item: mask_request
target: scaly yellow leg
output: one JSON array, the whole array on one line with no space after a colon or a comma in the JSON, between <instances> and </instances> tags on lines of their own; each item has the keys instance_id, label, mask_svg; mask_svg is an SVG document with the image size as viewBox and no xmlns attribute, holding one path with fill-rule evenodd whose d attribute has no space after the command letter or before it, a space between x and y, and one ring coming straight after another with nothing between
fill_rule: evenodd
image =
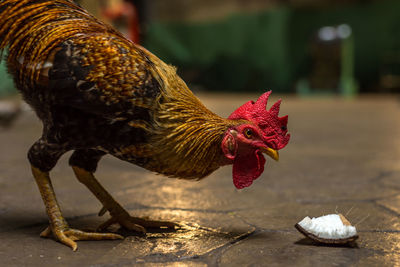
<instances>
[{"instance_id":1,"label":"scaly yellow leg","mask_svg":"<svg viewBox=\"0 0 400 267\"><path fill-rule=\"evenodd\" d=\"M146 228L160 228L164 227L173 229L177 224L169 222L161 221L152 221L140 218L132 217L128 213L104 188L96 179L92 173L85 170L81 168L76 166L72 166L73 169L78 180L86 186L96 197L103 205L104 208L102 209L101 213L104 214L104 209L108 210L111 216L109 220L99 226L98 230L104 230L109 226L113 224L118 223L122 226L130 230L141 232L146 232Z\"/></svg>"},{"instance_id":2,"label":"scaly yellow leg","mask_svg":"<svg viewBox=\"0 0 400 267\"><path fill-rule=\"evenodd\" d=\"M47 215L48 215L50 226L40 234L43 237L48 237L52 234L57 240L73 249L73 251L76 251L78 245L73 241L82 240L89 240L124 239L121 235L109 233L92 233L86 232L79 230L73 229L69 227L66 221L63 217L54 192L48 172L43 172L33 166L32 167L32 172L37 184L46 208Z\"/></svg>"}]
</instances>

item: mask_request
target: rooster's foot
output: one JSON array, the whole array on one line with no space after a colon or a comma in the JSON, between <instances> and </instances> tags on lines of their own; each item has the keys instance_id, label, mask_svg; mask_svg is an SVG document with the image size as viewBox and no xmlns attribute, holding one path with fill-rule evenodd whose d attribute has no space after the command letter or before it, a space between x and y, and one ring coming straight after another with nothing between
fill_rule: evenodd
<instances>
[{"instance_id":1,"label":"rooster's foot","mask_svg":"<svg viewBox=\"0 0 400 267\"><path fill-rule=\"evenodd\" d=\"M153 221L146 218L139 218L130 216L128 213L123 213L118 216L114 216L99 226L97 230L102 231L106 229L110 226L114 224L118 224L122 227L128 230L144 233L147 233L146 229L149 228L174 229L180 225L171 222L163 221Z\"/></svg>"},{"instance_id":2,"label":"rooster's foot","mask_svg":"<svg viewBox=\"0 0 400 267\"><path fill-rule=\"evenodd\" d=\"M85 231L70 228L66 226L55 229L53 229L49 226L39 235L42 237L49 237L53 236L57 240L62 243L70 247L76 252L77 246L75 241L88 240L110 240L123 239L124 237L120 235L111 233L109 233L83 232Z\"/></svg>"}]
</instances>

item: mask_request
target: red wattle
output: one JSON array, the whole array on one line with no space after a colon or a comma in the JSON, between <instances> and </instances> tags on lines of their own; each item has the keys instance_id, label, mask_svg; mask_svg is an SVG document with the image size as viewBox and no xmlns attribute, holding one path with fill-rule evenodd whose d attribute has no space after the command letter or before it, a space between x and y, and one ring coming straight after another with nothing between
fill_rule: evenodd
<instances>
[{"instance_id":1,"label":"red wattle","mask_svg":"<svg viewBox=\"0 0 400 267\"><path fill-rule=\"evenodd\" d=\"M259 150L255 150L254 153L247 154L243 155L238 154L235 159L233 165L233 182L236 188L241 189L250 186L256 178L257 179L261 174L264 170L265 159Z\"/></svg>"}]
</instances>

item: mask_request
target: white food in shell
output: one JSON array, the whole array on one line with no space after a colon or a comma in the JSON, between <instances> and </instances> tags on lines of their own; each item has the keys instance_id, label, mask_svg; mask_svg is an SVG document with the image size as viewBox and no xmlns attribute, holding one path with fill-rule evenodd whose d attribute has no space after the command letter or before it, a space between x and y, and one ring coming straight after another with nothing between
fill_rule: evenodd
<instances>
[{"instance_id":1,"label":"white food in shell","mask_svg":"<svg viewBox=\"0 0 400 267\"><path fill-rule=\"evenodd\" d=\"M327 239L345 239L356 236L357 234L356 228L353 226L344 224L341 218L338 214L332 214L314 218L306 217L301 221L297 224L300 226L306 231L320 238Z\"/></svg>"}]
</instances>

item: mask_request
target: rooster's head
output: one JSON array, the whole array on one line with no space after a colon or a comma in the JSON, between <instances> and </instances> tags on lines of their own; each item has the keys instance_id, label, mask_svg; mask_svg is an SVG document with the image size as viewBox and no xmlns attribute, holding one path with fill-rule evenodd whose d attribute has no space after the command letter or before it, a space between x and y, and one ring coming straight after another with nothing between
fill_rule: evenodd
<instances>
[{"instance_id":1,"label":"rooster's head","mask_svg":"<svg viewBox=\"0 0 400 267\"><path fill-rule=\"evenodd\" d=\"M268 111L266 108L268 99L272 91L269 91L260 96L256 102L250 101L246 103L237 109L227 119L244 121L243 123L229 128L225 134L222 143L222 150L226 159L233 164L233 181L235 186L239 189L250 186L254 180L258 178L262 173L264 169L265 159L262 153L266 154L275 160L279 159L278 150L282 149L288 144L290 137L287 128L288 116L278 117L281 101L277 101Z\"/></svg>"}]
</instances>

